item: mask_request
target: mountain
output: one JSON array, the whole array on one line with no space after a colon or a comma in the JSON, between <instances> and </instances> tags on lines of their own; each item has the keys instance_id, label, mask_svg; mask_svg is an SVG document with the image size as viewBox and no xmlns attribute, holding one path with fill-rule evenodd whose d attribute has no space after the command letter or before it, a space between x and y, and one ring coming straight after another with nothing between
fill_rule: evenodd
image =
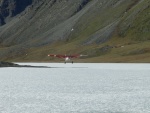
<instances>
[{"instance_id":1,"label":"mountain","mask_svg":"<svg viewBox=\"0 0 150 113\"><path fill-rule=\"evenodd\" d=\"M78 62L150 62L150 1L148 0L31 0L0 0L0 59L6 61L54 61L55 59L46 57L48 53L62 54L87 54L89 57L82 59L78 60Z\"/></svg>"}]
</instances>

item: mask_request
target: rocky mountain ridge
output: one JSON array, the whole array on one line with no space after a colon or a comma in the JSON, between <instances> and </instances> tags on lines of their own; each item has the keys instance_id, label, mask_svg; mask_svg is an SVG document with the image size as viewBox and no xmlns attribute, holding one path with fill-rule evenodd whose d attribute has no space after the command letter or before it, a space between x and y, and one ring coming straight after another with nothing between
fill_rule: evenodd
<instances>
[{"instance_id":1,"label":"rocky mountain ridge","mask_svg":"<svg viewBox=\"0 0 150 113\"><path fill-rule=\"evenodd\" d=\"M10 21L10 18L15 16L23 11L24 11L27 6L31 5L32 1L30 0L1 0L0 3L0 25L3 25L7 23L7 21Z\"/></svg>"},{"instance_id":2,"label":"rocky mountain ridge","mask_svg":"<svg viewBox=\"0 0 150 113\"><path fill-rule=\"evenodd\" d=\"M109 47L116 48L116 47L131 46L129 51L125 49L126 53L123 53L120 47L121 54L118 58L133 53L137 51L137 55L142 54L138 51L144 50L148 50L144 53L149 53L149 47L142 47L138 46L138 50L134 50L135 44L143 43L144 45L149 41L150 37L150 23L149 19L150 15L150 0L85 0L25 0L1 0L0 3L1 9L0 18L1 22L0 33L0 58L4 60L13 60L17 59L20 61L27 60L31 61L35 58L38 62L42 57L44 61L50 60L46 56L47 53L52 53L52 52L64 54L82 53L89 54L91 59L98 56L102 57L103 55L110 54L116 51L109 48L105 51L101 51L101 48ZM94 44L94 48L90 46ZM78 48L82 47L82 49ZM123 62L123 58L121 61Z\"/></svg>"}]
</instances>

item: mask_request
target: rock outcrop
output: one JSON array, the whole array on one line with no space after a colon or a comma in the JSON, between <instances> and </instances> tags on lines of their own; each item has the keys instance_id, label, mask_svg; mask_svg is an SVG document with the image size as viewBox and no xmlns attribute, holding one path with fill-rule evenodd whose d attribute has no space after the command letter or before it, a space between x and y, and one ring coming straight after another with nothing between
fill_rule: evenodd
<instances>
[{"instance_id":1,"label":"rock outcrop","mask_svg":"<svg viewBox=\"0 0 150 113\"><path fill-rule=\"evenodd\" d=\"M12 63L8 62L6 62L0 61L0 67L18 67L20 65Z\"/></svg>"},{"instance_id":2,"label":"rock outcrop","mask_svg":"<svg viewBox=\"0 0 150 113\"><path fill-rule=\"evenodd\" d=\"M11 20L11 18L15 16L25 10L26 7L32 4L32 0L1 0L0 3L0 25L4 25L6 23Z\"/></svg>"},{"instance_id":3,"label":"rock outcrop","mask_svg":"<svg viewBox=\"0 0 150 113\"><path fill-rule=\"evenodd\" d=\"M0 61L0 67L24 67L28 68L26 67L39 68L49 68L51 67L42 66L38 66L24 65L19 65L14 63L8 62Z\"/></svg>"}]
</instances>

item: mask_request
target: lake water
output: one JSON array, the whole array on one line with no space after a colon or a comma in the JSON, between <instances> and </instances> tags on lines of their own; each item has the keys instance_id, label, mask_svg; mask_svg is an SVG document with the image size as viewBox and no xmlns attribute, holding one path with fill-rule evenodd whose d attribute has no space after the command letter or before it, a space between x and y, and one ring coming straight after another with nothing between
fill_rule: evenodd
<instances>
[{"instance_id":1,"label":"lake water","mask_svg":"<svg viewBox=\"0 0 150 113\"><path fill-rule=\"evenodd\" d=\"M87 63L76 63L72 64L54 63L21 63L21 65L47 66L52 68L0 68L0 113L150 113L150 64L123 64Z\"/></svg>"}]
</instances>

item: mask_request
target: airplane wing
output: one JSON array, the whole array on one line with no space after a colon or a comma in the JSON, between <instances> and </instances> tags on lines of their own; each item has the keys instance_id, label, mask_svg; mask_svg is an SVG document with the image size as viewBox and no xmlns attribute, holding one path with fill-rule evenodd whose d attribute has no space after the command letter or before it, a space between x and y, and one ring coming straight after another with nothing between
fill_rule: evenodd
<instances>
[{"instance_id":1,"label":"airplane wing","mask_svg":"<svg viewBox=\"0 0 150 113\"><path fill-rule=\"evenodd\" d=\"M85 56L88 56L86 55L61 55L57 54L59 55L54 54L50 54L47 56L51 57L64 58L68 58L66 57L71 58L77 58Z\"/></svg>"},{"instance_id":2,"label":"airplane wing","mask_svg":"<svg viewBox=\"0 0 150 113\"><path fill-rule=\"evenodd\" d=\"M77 58L81 55L68 55L69 58Z\"/></svg>"},{"instance_id":3,"label":"airplane wing","mask_svg":"<svg viewBox=\"0 0 150 113\"><path fill-rule=\"evenodd\" d=\"M70 59L82 57L84 56L88 56L86 55L67 55L53 54L48 54L49 57L53 57L62 58L65 60L65 64L67 61L71 61L73 64L73 60Z\"/></svg>"},{"instance_id":4,"label":"airplane wing","mask_svg":"<svg viewBox=\"0 0 150 113\"><path fill-rule=\"evenodd\" d=\"M78 54L80 55L71 55L68 57L73 58L77 58L86 56L88 55L84 55L80 54L82 55Z\"/></svg>"},{"instance_id":5,"label":"airplane wing","mask_svg":"<svg viewBox=\"0 0 150 113\"><path fill-rule=\"evenodd\" d=\"M67 58L66 57L65 55L60 55L50 54L47 56L52 57L63 58Z\"/></svg>"}]
</instances>

